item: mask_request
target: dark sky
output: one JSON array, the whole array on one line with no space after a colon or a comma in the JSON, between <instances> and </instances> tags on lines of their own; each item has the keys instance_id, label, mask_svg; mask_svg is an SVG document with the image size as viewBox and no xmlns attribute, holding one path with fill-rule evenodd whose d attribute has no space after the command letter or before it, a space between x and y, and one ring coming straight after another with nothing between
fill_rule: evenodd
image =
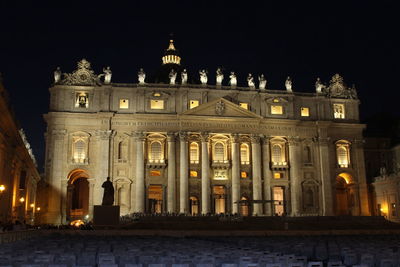
<instances>
[{"instance_id":1,"label":"dark sky","mask_svg":"<svg viewBox=\"0 0 400 267\"><path fill-rule=\"evenodd\" d=\"M215 69L220 66L227 72L233 70L238 74L239 84L245 84L245 78L250 71L254 74L265 73L270 89L283 89L285 80L288 75L292 77L294 91L313 92L315 80L319 76L326 84L334 73L340 73L348 85L355 84L360 97L362 119L383 111L399 115L397 106L399 67L399 44L395 39L399 37L399 15L394 1L242 1L190 1L114 1L89 3L85 1L69 2L54 1L52 6L40 5L40 0L29 4L21 2L2 0L0 4L0 69L18 119L25 130L41 167L43 162L45 124L41 116L48 111L49 94L48 89L52 82L54 69L59 65L63 72L72 72L81 58L85 58L91 62L94 69L98 73L106 66L111 66L113 73L112 82L137 82L137 70L142 66L149 75L159 68L164 50L167 46L170 33L174 34L175 43L190 74L197 75L198 69L205 68L211 73L210 80L214 80Z\"/></svg>"}]
</instances>

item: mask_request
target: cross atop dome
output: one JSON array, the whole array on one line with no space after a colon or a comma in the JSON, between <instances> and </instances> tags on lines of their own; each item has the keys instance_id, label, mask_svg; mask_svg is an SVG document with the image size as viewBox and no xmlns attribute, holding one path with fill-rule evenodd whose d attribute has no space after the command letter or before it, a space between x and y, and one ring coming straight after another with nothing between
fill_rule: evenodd
<instances>
[{"instance_id":1,"label":"cross atop dome","mask_svg":"<svg viewBox=\"0 0 400 267\"><path fill-rule=\"evenodd\" d=\"M165 52L165 54L162 58L163 65L170 64L180 65L181 58L180 57L176 48L175 47L173 39L170 39L168 48Z\"/></svg>"}]
</instances>

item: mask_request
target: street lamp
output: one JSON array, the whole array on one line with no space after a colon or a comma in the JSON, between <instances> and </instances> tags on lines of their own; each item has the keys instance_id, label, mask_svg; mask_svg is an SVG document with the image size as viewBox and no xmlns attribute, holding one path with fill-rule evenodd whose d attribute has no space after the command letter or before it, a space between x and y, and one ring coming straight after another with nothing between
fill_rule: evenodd
<instances>
[{"instance_id":1,"label":"street lamp","mask_svg":"<svg viewBox=\"0 0 400 267\"><path fill-rule=\"evenodd\" d=\"M0 185L0 194L4 192L2 191L5 191L6 188L5 185L1 184L3 185Z\"/></svg>"},{"instance_id":2,"label":"street lamp","mask_svg":"<svg viewBox=\"0 0 400 267\"><path fill-rule=\"evenodd\" d=\"M22 206L22 202L23 204L25 202L25 198L23 197L22 196L19 200Z\"/></svg>"}]
</instances>

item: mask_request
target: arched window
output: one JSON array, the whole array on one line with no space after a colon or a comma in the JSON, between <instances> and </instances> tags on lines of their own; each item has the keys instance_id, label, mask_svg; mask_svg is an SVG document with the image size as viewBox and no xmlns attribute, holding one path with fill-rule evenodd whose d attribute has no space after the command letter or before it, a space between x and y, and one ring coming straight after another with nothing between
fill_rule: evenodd
<instances>
[{"instance_id":1,"label":"arched window","mask_svg":"<svg viewBox=\"0 0 400 267\"><path fill-rule=\"evenodd\" d=\"M225 148L223 143L219 142L215 144L214 149L214 160L217 161L224 161L225 159Z\"/></svg>"},{"instance_id":2,"label":"arched window","mask_svg":"<svg viewBox=\"0 0 400 267\"><path fill-rule=\"evenodd\" d=\"M191 143L190 144L190 162L191 164L195 164L199 163L199 147L198 143L194 142L193 142Z\"/></svg>"},{"instance_id":3,"label":"arched window","mask_svg":"<svg viewBox=\"0 0 400 267\"><path fill-rule=\"evenodd\" d=\"M306 164L310 164L312 163L311 152L311 148L309 146L305 146L303 152L303 162Z\"/></svg>"},{"instance_id":4,"label":"arched window","mask_svg":"<svg viewBox=\"0 0 400 267\"><path fill-rule=\"evenodd\" d=\"M309 187L307 191L306 189L305 196L305 206L308 207L313 207L314 205L314 193L312 189L310 188Z\"/></svg>"},{"instance_id":5,"label":"arched window","mask_svg":"<svg viewBox=\"0 0 400 267\"><path fill-rule=\"evenodd\" d=\"M118 159L121 160L125 160L127 159L128 151L128 146L126 142L125 141L121 141L120 143L119 141L118 148Z\"/></svg>"},{"instance_id":6,"label":"arched window","mask_svg":"<svg viewBox=\"0 0 400 267\"><path fill-rule=\"evenodd\" d=\"M349 166L350 162L350 147L348 142L344 141L340 141L336 143L337 162L337 164L342 168L346 168Z\"/></svg>"},{"instance_id":7,"label":"arched window","mask_svg":"<svg viewBox=\"0 0 400 267\"><path fill-rule=\"evenodd\" d=\"M155 140L152 144L151 142L150 151L150 160L155 161L160 161L162 158L162 146L160 142L156 141Z\"/></svg>"},{"instance_id":8,"label":"arched window","mask_svg":"<svg viewBox=\"0 0 400 267\"><path fill-rule=\"evenodd\" d=\"M249 146L246 144L241 144L240 146L240 150L241 164L249 164L250 159L249 154Z\"/></svg>"},{"instance_id":9,"label":"arched window","mask_svg":"<svg viewBox=\"0 0 400 267\"><path fill-rule=\"evenodd\" d=\"M282 161L282 146L279 144L273 144L271 150L272 154L271 158L274 165L280 165L280 164Z\"/></svg>"},{"instance_id":10,"label":"arched window","mask_svg":"<svg viewBox=\"0 0 400 267\"><path fill-rule=\"evenodd\" d=\"M74 163L84 163L86 159L87 153L87 143L82 139L78 139L74 141L73 148L73 159Z\"/></svg>"},{"instance_id":11,"label":"arched window","mask_svg":"<svg viewBox=\"0 0 400 267\"><path fill-rule=\"evenodd\" d=\"M190 199L190 214L194 216L198 214L199 212L199 202L197 197L193 196L191 196Z\"/></svg>"},{"instance_id":12,"label":"arched window","mask_svg":"<svg viewBox=\"0 0 400 267\"><path fill-rule=\"evenodd\" d=\"M249 216L249 202L248 198L243 196L242 198L241 196L240 207L240 212L242 216Z\"/></svg>"}]
</instances>

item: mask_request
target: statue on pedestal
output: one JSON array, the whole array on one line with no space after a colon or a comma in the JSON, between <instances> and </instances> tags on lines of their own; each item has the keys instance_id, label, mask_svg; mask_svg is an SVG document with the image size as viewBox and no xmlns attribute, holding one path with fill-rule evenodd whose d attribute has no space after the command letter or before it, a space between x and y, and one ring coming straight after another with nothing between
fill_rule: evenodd
<instances>
[{"instance_id":1,"label":"statue on pedestal","mask_svg":"<svg viewBox=\"0 0 400 267\"><path fill-rule=\"evenodd\" d=\"M112 72L109 66L107 68L103 68L104 78L104 84L110 84L111 82L111 80Z\"/></svg>"},{"instance_id":2,"label":"statue on pedestal","mask_svg":"<svg viewBox=\"0 0 400 267\"><path fill-rule=\"evenodd\" d=\"M110 181L110 177L107 177L107 179L102 185L102 186L104 189L104 191L102 203L103 206L112 206L114 202L114 188L112 182Z\"/></svg>"},{"instance_id":3,"label":"statue on pedestal","mask_svg":"<svg viewBox=\"0 0 400 267\"><path fill-rule=\"evenodd\" d=\"M248 85L251 89L255 89L254 77L253 77L251 73L249 73L247 79Z\"/></svg>"},{"instance_id":4,"label":"statue on pedestal","mask_svg":"<svg viewBox=\"0 0 400 267\"><path fill-rule=\"evenodd\" d=\"M292 92L292 81L290 77L288 76L285 82L285 85L287 92Z\"/></svg>"},{"instance_id":5,"label":"statue on pedestal","mask_svg":"<svg viewBox=\"0 0 400 267\"><path fill-rule=\"evenodd\" d=\"M175 84L176 78L177 76L177 72L173 69L172 68L169 74L170 84L173 85Z\"/></svg>"},{"instance_id":6,"label":"statue on pedestal","mask_svg":"<svg viewBox=\"0 0 400 267\"><path fill-rule=\"evenodd\" d=\"M58 68L54 71L54 82L55 84L61 81L61 72L60 67L56 67Z\"/></svg>"},{"instance_id":7,"label":"statue on pedestal","mask_svg":"<svg viewBox=\"0 0 400 267\"><path fill-rule=\"evenodd\" d=\"M222 72L221 68L218 68L216 72L216 84L220 86L221 84L222 86L222 82L224 78L224 76Z\"/></svg>"},{"instance_id":8,"label":"statue on pedestal","mask_svg":"<svg viewBox=\"0 0 400 267\"><path fill-rule=\"evenodd\" d=\"M145 79L146 75L143 69L144 68L140 68L139 72L138 73L138 78L139 84L145 84Z\"/></svg>"},{"instance_id":9,"label":"statue on pedestal","mask_svg":"<svg viewBox=\"0 0 400 267\"><path fill-rule=\"evenodd\" d=\"M183 84L187 84L188 76L187 70L185 68L181 73L181 83Z\"/></svg>"},{"instance_id":10,"label":"statue on pedestal","mask_svg":"<svg viewBox=\"0 0 400 267\"><path fill-rule=\"evenodd\" d=\"M232 71L229 77L230 78L230 82L229 82L231 86L232 87L236 87L237 83L237 78L235 73L233 72Z\"/></svg>"},{"instance_id":11,"label":"statue on pedestal","mask_svg":"<svg viewBox=\"0 0 400 267\"><path fill-rule=\"evenodd\" d=\"M264 90L266 89L267 81L262 73L258 78L259 78L259 88L260 90Z\"/></svg>"},{"instance_id":12,"label":"statue on pedestal","mask_svg":"<svg viewBox=\"0 0 400 267\"><path fill-rule=\"evenodd\" d=\"M323 93L323 90L327 87L321 82L320 78L317 78L315 85L316 91L316 93Z\"/></svg>"},{"instance_id":13,"label":"statue on pedestal","mask_svg":"<svg viewBox=\"0 0 400 267\"><path fill-rule=\"evenodd\" d=\"M202 69L204 70L199 71L200 76L200 80L202 84L202 85L206 85L208 80L207 75L207 74L206 70Z\"/></svg>"}]
</instances>

